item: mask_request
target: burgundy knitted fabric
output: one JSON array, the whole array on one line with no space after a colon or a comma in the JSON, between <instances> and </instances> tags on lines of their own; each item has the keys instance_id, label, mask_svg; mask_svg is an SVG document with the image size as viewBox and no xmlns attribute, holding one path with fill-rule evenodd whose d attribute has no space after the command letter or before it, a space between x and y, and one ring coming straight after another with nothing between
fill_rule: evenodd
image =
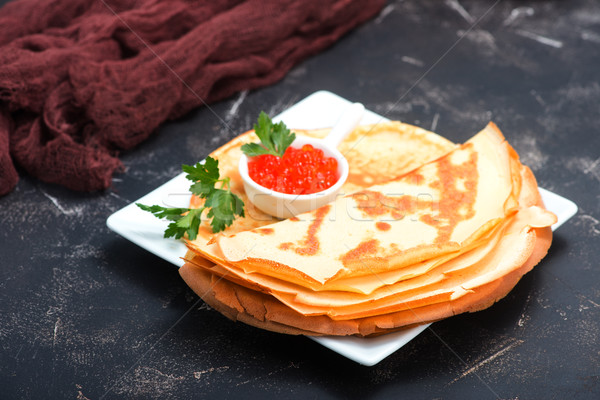
<instances>
[{"instance_id":1,"label":"burgundy knitted fabric","mask_svg":"<svg viewBox=\"0 0 600 400\"><path fill-rule=\"evenodd\" d=\"M60 184L75 190L91 191L109 187L113 172L123 167L115 153L120 149L129 149L143 141L164 121L178 117L201 105L225 98L237 92L270 84L280 79L301 60L326 48L351 29L375 15L383 6L385 0L205 0L201 1L167 0L16 0L0 8L0 195L11 192L18 180L15 164L41 180Z\"/></svg>"}]
</instances>

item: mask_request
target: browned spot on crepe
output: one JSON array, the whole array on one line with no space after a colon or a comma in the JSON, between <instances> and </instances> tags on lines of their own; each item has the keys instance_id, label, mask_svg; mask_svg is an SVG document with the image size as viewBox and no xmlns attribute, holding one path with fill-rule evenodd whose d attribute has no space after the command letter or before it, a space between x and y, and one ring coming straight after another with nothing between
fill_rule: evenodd
<instances>
[{"instance_id":1,"label":"browned spot on crepe","mask_svg":"<svg viewBox=\"0 0 600 400\"><path fill-rule=\"evenodd\" d=\"M406 214L415 212L420 202L416 197L406 195L402 195L397 197L388 196L380 192L366 190L351 195L357 204L357 208L362 212L365 217L379 217L385 215L390 215L393 219L398 220L402 219Z\"/></svg>"},{"instance_id":2,"label":"browned spot on crepe","mask_svg":"<svg viewBox=\"0 0 600 400\"><path fill-rule=\"evenodd\" d=\"M388 223L379 221L375 223L377 229L381 231L388 231L391 227L392 226Z\"/></svg>"},{"instance_id":3,"label":"browned spot on crepe","mask_svg":"<svg viewBox=\"0 0 600 400\"><path fill-rule=\"evenodd\" d=\"M457 224L462 221L472 218L475 213L473 209L477 193L478 178L477 165L478 154L474 152L470 154L469 160L458 165L453 164L449 158L439 160L438 172L439 180L432 183L431 187L440 189L445 194L439 201L437 205L438 209L437 215L428 214L421 216L421 221L438 228L438 235L435 241L437 243L442 243L449 240ZM464 189L457 187L459 180L462 180Z\"/></svg>"},{"instance_id":4,"label":"browned spot on crepe","mask_svg":"<svg viewBox=\"0 0 600 400\"><path fill-rule=\"evenodd\" d=\"M372 256L378 253L379 249L379 241L376 239L372 239L361 242L356 248L349 251L340 257L342 261L345 264L351 261L356 261L366 256Z\"/></svg>"},{"instance_id":5,"label":"browned spot on crepe","mask_svg":"<svg viewBox=\"0 0 600 400\"><path fill-rule=\"evenodd\" d=\"M326 205L314 211L314 219L311 223L304 239L298 244L300 246L294 247L293 243L287 242L280 244L279 248L283 250L288 250L293 249L297 254L309 256L317 254L320 248L320 243L317 234L323 222L323 220L331 208L331 205Z\"/></svg>"}]
</instances>

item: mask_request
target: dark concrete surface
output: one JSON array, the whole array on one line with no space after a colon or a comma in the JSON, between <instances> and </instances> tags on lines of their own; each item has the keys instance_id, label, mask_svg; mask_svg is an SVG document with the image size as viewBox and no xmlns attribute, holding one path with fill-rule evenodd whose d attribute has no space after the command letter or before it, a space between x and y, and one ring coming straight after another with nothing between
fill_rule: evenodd
<instances>
[{"instance_id":1,"label":"dark concrete surface","mask_svg":"<svg viewBox=\"0 0 600 400\"><path fill-rule=\"evenodd\" d=\"M600 399L600 67L600 3L593 0L552 1L406 0L390 1L379 16L342 39L335 46L297 66L278 84L204 107L175 122L164 125L150 140L121 156L128 170L116 176L110 191L84 195L37 181L23 175L15 191L0 199L0 399L14 399L363 398L452 399ZM105 225L106 217L178 174L182 163L193 163L249 127L261 109L275 115L313 92L326 89L386 116L432 129L454 141L464 141L493 119L536 175L540 185L576 202L580 212L557 231L550 253L506 298L485 311L456 317L436 323L409 344L374 367L363 367L303 337L289 337L235 324L205 306L181 280L175 267L111 232ZM215 113L233 128L233 133L220 122Z\"/></svg>"}]
</instances>

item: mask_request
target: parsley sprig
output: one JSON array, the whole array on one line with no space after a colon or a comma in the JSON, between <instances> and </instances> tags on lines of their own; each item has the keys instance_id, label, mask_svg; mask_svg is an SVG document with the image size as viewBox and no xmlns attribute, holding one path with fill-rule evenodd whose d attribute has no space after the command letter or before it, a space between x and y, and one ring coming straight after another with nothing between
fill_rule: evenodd
<instances>
[{"instance_id":1,"label":"parsley sprig","mask_svg":"<svg viewBox=\"0 0 600 400\"><path fill-rule=\"evenodd\" d=\"M266 154L270 154L278 157L282 157L285 151L295 139L296 135L289 130L283 122L274 124L266 113L263 110L258 117L258 123L254 125L254 131L259 138L261 143L248 143L243 145L241 149L247 156L252 157Z\"/></svg>"},{"instance_id":2,"label":"parsley sprig","mask_svg":"<svg viewBox=\"0 0 600 400\"><path fill-rule=\"evenodd\" d=\"M204 210L209 209L206 216L211 219L211 226L214 233L220 232L231 225L236 216L244 217L244 202L230 190L230 177L219 179L218 160L208 156L203 164L199 162L192 166L183 164L182 170L187 173L186 178L194 183L190 187L190 192L206 200L201 208L168 208L156 205L149 206L139 203L135 204L143 210L150 212L159 218L172 221L164 232L164 238L173 237L179 239L186 234L190 240L194 240L197 236L201 221L201 217ZM220 183L220 187L215 186Z\"/></svg>"}]
</instances>

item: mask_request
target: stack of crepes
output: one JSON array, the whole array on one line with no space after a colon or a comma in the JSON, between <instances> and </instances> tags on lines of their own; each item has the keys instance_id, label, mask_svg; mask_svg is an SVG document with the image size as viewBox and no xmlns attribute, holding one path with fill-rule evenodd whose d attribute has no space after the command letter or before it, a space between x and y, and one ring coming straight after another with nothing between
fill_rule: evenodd
<instances>
[{"instance_id":1,"label":"stack of crepes","mask_svg":"<svg viewBox=\"0 0 600 400\"><path fill-rule=\"evenodd\" d=\"M242 197L246 205L246 217L237 219L225 232L214 235L208 225L203 226L196 240L186 242L189 249L180 273L189 286L211 306L228 317L261 328L289 334L373 336L489 307L508 293L523 275L534 267L546 254L552 240L551 227L557 218L542 205L535 178L493 123L462 145L456 145L431 132L398 121L357 128L339 147L349 160L351 173L342 196L332 203L307 213L282 221L271 218L254 208L244 193L237 167L242 143L258 140L251 130L211 154L220 161L221 174L232 178L232 190ZM327 134L326 130L295 133L319 137ZM192 207L201 200L192 199Z\"/></svg>"}]
</instances>

